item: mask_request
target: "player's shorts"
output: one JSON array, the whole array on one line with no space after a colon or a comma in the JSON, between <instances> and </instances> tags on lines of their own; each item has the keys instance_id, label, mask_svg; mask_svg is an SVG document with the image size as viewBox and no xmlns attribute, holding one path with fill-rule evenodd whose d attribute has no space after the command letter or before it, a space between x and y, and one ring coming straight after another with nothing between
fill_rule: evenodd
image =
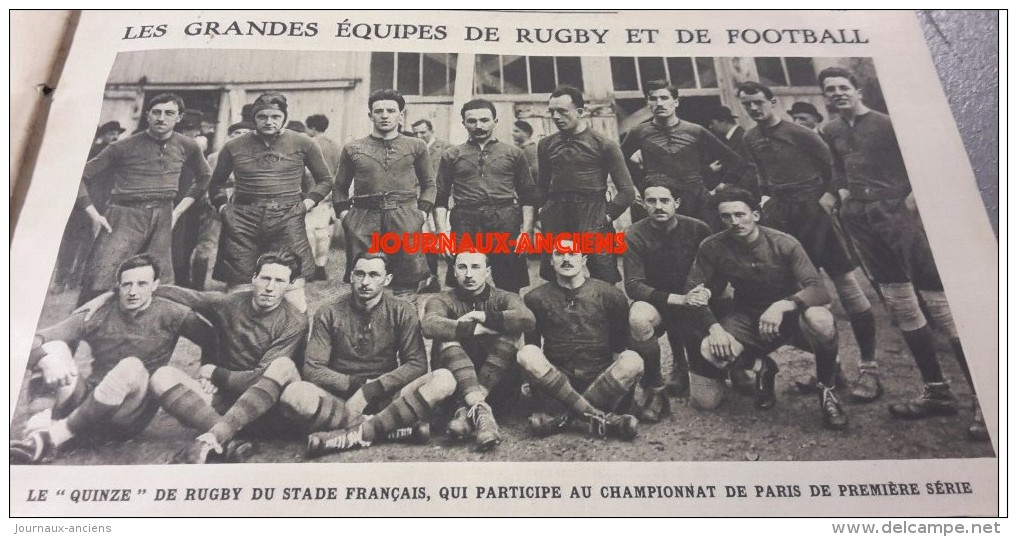
<instances>
[{"instance_id":1,"label":"player's shorts","mask_svg":"<svg viewBox=\"0 0 1017 537\"><path fill-rule=\"evenodd\" d=\"M763 356L785 345L791 345L800 349L812 351L812 346L801 327L802 317L798 311L785 312L783 320L779 328L779 336L771 340L765 340L759 332L759 320L764 310L755 310L736 306L720 320L721 326L731 335L744 346L748 356Z\"/></svg>"},{"instance_id":2,"label":"player's shorts","mask_svg":"<svg viewBox=\"0 0 1017 537\"><path fill-rule=\"evenodd\" d=\"M213 278L231 285L249 283L255 273L257 259L263 254L271 252L288 251L300 256L302 264L302 276L306 278L313 275L315 268L314 259L305 228L305 211L301 195L246 199L238 193L222 214L222 231Z\"/></svg>"},{"instance_id":3,"label":"player's shorts","mask_svg":"<svg viewBox=\"0 0 1017 537\"><path fill-rule=\"evenodd\" d=\"M801 243L810 259L817 267L825 269L830 276L836 276L850 272L857 267L851 258L844 240L836 230L833 219L819 204L817 199L798 199L790 197L777 196L770 199L764 206L761 224L792 235Z\"/></svg>"},{"instance_id":4,"label":"player's shorts","mask_svg":"<svg viewBox=\"0 0 1017 537\"><path fill-rule=\"evenodd\" d=\"M108 420L95 424L86 430L78 432L77 437L86 442L106 440L124 441L133 438L146 428L160 408L159 399L148 389L147 384L144 392L129 398L118 408ZM62 404L53 409L53 420L63 419L68 416L85 401L99 383L99 379L85 379L78 377L71 397Z\"/></svg>"}]
</instances>

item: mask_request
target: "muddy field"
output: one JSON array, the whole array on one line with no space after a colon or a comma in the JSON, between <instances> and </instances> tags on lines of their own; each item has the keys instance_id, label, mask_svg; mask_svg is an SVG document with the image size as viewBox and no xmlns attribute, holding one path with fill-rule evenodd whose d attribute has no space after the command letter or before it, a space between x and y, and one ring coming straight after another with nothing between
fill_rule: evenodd
<instances>
[{"instance_id":1,"label":"muddy field","mask_svg":"<svg viewBox=\"0 0 1017 537\"><path fill-rule=\"evenodd\" d=\"M886 313L870 289L878 324L878 352L885 392L882 399L865 405L844 402L851 423L846 431L834 432L823 429L817 396L798 393L792 381L815 370L811 355L786 346L773 355L782 370L777 378L778 404L769 411L754 410L752 399L731 393L720 409L709 413L696 411L679 399L672 399L673 416L657 424L641 424L638 437L631 442L590 438L577 431L542 439L531 438L526 431L524 413L499 417L504 442L490 453L475 453L470 445L453 442L437 432L429 445L377 444L368 449L323 457L315 462L434 461L769 461L994 457L991 444L970 442L965 433L972 416L973 396L953 358L945 337L937 341L944 369L963 405L959 415L908 422L891 419L886 404L896 399L913 397L921 390L920 377L898 331L891 327ZM53 464L162 464L197 435L161 411L145 431L130 442L76 446L61 451ZM302 462L303 442L298 438L255 439L256 449L250 463ZM843 368L849 380L857 375L858 350L842 310L835 304ZM53 324L73 310L76 290L47 296L41 325ZM313 282L307 287L311 312L348 289L348 285L331 282ZM183 339L171 362L189 372L197 371L198 348ZM26 416L24 389L10 429L13 437L20 437ZM342 251L334 252L328 270L334 281L341 275ZM86 344L77 351L81 369L87 371L90 359ZM665 375L669 367L670 352L663 337ZM530 261L531 278L538 283L535 261ZM996 360L991 356L969 356L969 360ZM421 307L428 295L422 295L418 303Z\"/></svg>"}]
</instances>

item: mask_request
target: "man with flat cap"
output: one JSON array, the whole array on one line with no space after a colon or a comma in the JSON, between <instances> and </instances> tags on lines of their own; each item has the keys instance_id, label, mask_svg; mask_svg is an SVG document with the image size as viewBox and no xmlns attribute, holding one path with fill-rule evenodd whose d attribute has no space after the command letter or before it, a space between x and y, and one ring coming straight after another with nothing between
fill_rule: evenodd
<instances>
[{"instance_id":1,"label":"man with flat cap","mask_svg":"<svg viewBox=\"0 0 1017 537\"><path fill-rule=\"evenodd\" d=\"M815 106L810 103L800 101L792 104L791 109L786 111L796 124L801 125L819 134L819 127L824 119Z\"/></svg>"}]
</instances>

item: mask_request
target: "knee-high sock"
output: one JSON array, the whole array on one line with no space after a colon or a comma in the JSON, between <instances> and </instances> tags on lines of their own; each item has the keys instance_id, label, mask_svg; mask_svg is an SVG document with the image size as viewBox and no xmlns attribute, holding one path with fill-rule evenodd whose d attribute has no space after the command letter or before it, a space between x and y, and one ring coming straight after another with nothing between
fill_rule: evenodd
<instances>
[{"instance_id":1,"label":"knee-high sock","mask_svg":"<svg viewBox=\"0 0 1017 537\"><path fill-rule=\"evenodd\" d=\"M552 367L549 371L539 378L533 378L532 381L536 386L556 400L562 403L573 412L580 415L597 413L598 409L592 405L580 394L571 386L566 375L557 369Z\"/></svg>"},{"instance_id":2,"label":"knee-high sock","mask_svg":"<svg viewBox=\"0 0 1017 537\"><path fill-rule=\"evenodd\" d=\"M659 386L663 384L663 380L661 368L661 351L658 339L652 336L651 339L644 341L635 341L630 339L629 349L639 354L644 363L644 373L640 383L645 387ZM678 354L673 351L673 355L677 356ZM687 364L684 369L687 369Z\"/></svg>"},{"instance_id":3,"label":"knee-high sock","mask_svg":"<svg viewBox=\"0 0 1017 537\"><path fill-rule=\"evenodd\" d=\"M850 322L854 336L859 346L861 360L864 362L871 362L875 360L876 336L876 325L874 316L871 309L850 315Z\"/></svg>"},{"instance_id":4,"label":"knee-high sock","mask_svg":"<svg viewBox=\"0 0 1017 537\"><path fill-rule=\"evenodd\" d=\"M815 345L816 374L819 381L825 385L830 387L834 386L837 366L838 349L836 335L831 342L827 342Z\"/></svg>"},{"instance_id":5,"label":"knee-high sock","mask_svg":"<svg viewBox=\"0 0 1017 537\"><path fill-rule=\"evenodd\" d=\"M89 394L81 405L76 408L66 419L66 424L69 431L73 434L77 434L90 426L98 423L109 417L118 409L118 405L105 404L100 402L95 399L94 394Z\"/></svg>"},{"instance_id":6,"label":"knee-high sock","mask_svg":"<svg viewBox=\"0 0 1017 537\"><path fill-rule=\"evenodd\" d=\"M915 360L917 366L925 383L942 383L944 379L936 353L931 329L927 324L920 329L909 331L902 331L905 340Z\"/></svg>"},{"instance_id":7,"label":"knee-high sock","mask_svg":"<svg viewBox=\"0 0 1017 537\"><path fill-rule=\"evenodd\" d=\"M440 354L441 361L451 372L456 381L456 385L461 397L464 399L470 394L483 390L478 379L478 375L473 362L465 350L461 346L453 345L442 350Z\"/></svg>"},{"instance_id":8,"label":"knee-high sock","mask_svg":"<svg viewBox=\"0 0 1017 537\"><path fill-rule=\"evenodd\" d=\"M282 386L274 379L263 376L246 390L226 413L209 431L221 445L230 440L244 427L263 415L276 404L282 391Z\"/></svg>"},{"instance_id":9,"label":"knee-high sock","mask_svg":"<svg viewBox=\"0 0 1017 537\"><path fill-rule=\"evenodd\" d=\"M216 424L221 418L214 408L199 395L182 384L176 384L160 396L160 403L163 409L185 426L203 431L206 431Z\"/></svg>"},{"instance_id":10,"label":"knee-high sock","mask_svg":"<svg viewBox=\"0 0 1017 537\"><path fill-rule=\"evenodd\" d=\"M314 413L308 420L308 426L309 432L324 431L337 429L343 426L344 410L345 404L340 400L329 397L323 397L319 396L317 409Z\"/></svg>"},{"instance_id":11,"label":"knee-high sock","mask_svg":"<svg viewBox=\"0 0 1017 537\"><path fill-rule=\"evenodd\" d=\"M418 388L403 396L399 397L363 425L363 439L369 442L384 438L389 433L401 428L410 426L417 422L427 418L433 409L433 404L427 401Z\"/></svg>"},{"instance_id":12,"label":"knee-high sock","mask_svg":"<svg viewBox=\"0 0 1017 537\"><path fill-rule=\"evenodd\" d=\"M515 360L516 348L515 343L499 337L493 344L489 352L485 361L478 372L478 379L481 384L489 394L501 380L508 369Z\"/></svg>"},{"instance_id":13,"label":"knee-high sock","mask_svg":"<svg viewBox=\"0 0 1017 537\"><path fill-rule=\"evenodd\" d=\"M627 386L623 384L611 374L610 369L594 381L582 396L591 404L597 408L607 412L613 412L624 397L625 397L632 386Z\"/></svg>"}]
</instances>

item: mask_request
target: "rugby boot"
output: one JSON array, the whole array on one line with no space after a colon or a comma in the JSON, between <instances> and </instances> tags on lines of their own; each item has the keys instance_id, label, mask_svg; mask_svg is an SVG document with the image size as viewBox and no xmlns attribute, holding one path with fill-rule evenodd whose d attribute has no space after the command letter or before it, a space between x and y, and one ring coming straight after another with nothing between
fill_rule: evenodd
<instances>
[{"instance_id":1,"label":"rugby boot","mask_svg":"<svg viewBox=\"0 0 1017 537\"><path fill-rule=\"evenodd\" d=\"M636 404L638 415L638 419L650 423L659 423L661 419L671 415L670 401L665 394L666 386L641 388L637 391Z\"/></svg>"},{"instance_id":2,"label":"rugby boot","mask_svg":"<svg viewBox=\"0 0 1017 537\"><path fill-rule=\"evenodd\" d=\"M926 383L920 396L911 400L889 405L889 413L899 419L921 419L926 417L952 415L956 414L958 410L958 401L950 389L949 382L937 382L935 383Z\"/></svg>"},{"instance_id":3,"label":"rugby boot","mask_svg":"<svg viewBox=\"0 0 1017 537\"><path fill-rule=\"evenodd\" d=\"M775 381L776 376L779 371L779 367L773 359L768 356L764 356L761 360L762 362L762 368L756 373L755 394L755 408L763 410L771 409L776 404Z\"/></svg>"},{"instance_id":4,"label":"rugby boot","mask_svg":"<svg viewBox=\"0 0 1017 537\"><path fill-rule=\"evenodd\" d=\"M970 440L984 442L990 441L990 437L980 408L976 402L975 407L975 414L972 422L968 428L967 433Z\"/></svg>"},{"instance_id":5,"label":"rugby boot","mask_svg":"<svg viewBox=\"0 0 1017 537\"><path fill-rule=\"evenodd\" d=\"M424 445L430 442L431 437L430 424L426 422L418 422L412 426L400 428L387 434L385 438L387 441L404 443L418 445Z\"/></svg>"},{"instance_id":6,"label":"rugby boot","mask_svg":"<svg viewBox=\"0 0 1017 537\"><path fill-rule=\"evenodd\" d=\"M12 440L9 447L10 453L9 464L37 464L50 461L55 453L55 447L47 430L37 430L20 440Z\"/></svg>"},{"instance_id":7,"label":"rugby boot","mask_svg":"<svg viewBox=\"0 0 1017 537\"><path fill-rule=\"evenodd\" d=\"M689 395L689 376L688 371L674 369L672 373L670 380L666 383L664 391L668 396L678 398L687 398Z\"/></svg>"},{"instance_id":8,"label":"rugby boot","mask_svg":"<svg viewBox=\"0 0 1017 537\"><path fill-rule=\"evenodd\" d=\"M241 463L246 462L249 457L254 454L254 445L250 442L239 440L230 440L226 444L222 458L224 462L231 463Z\"/></svg>"},{"instance_id":9,"label":"rugby boot","mask_svg":"<svg viewBox=\"0 0 1017 537\"><path fill-rule=\"evenodd\" d=\"M883 391L880 380L878 364L874 362L864 362L859 365L860 374L851 387L850 393L853 400L865 403L874 401L882 395Z\"/></svg>"},{"instance_id":10,"label":"rugby boot","mask_svg":"<svg viewBox=\"0 0 1017 537\"><path fill-rule=\"evenodd\" d=\"M633 440L638 435L638 419L634 416L626 414L600 413L596 414L587 414L586 417L589 427L589 431L591 435L602 438L611 437L629 441Z\"/></svg>"},{"instance_id":11,"label":"rugby boot","mask_svg":"<svg viewBox=\"0 0 1017 537\"><path fill-rule=\"evenodd\" d=\"M192 442L177 452L172 458L171 463L176 464L204 464L217 462L221 462L224 449L211 434L206 433L198 437Z\"/></svg>"},{"instance_id":12,"label":"rugby boot","mask_svg":"<svg viewBox=\"0 0 1017 537\"><path fill-rule=\"evenodd\" d=\"M823 414L824 426L829 429L836 430L841 430L847 427L848 423L848 418L835 394L835 388L820 384L820 398L821 410Z\"/></svg>"},{"instance_id":13,"label":"rugby boot","mask_svg":"<svg viewBox=\"0 0 1017 537\"><path fill-rule=\"evenodd\" d=\"M304 458L311 459L327 454L369 447L371 442L363 440L363 425L352 428L313 433L309 435Z\"/></svg>"},{"instance_id":14,"label":"rugby boot","mask_svg":"<svg viewBox=\"0 0 1017 537\"><path fill-rule=\"evenodd\" d=\"M477 451L488 451L492 449L501 442L501 438L498 425L493 415L493 411L487 403L482 401L477 403L469 410L468 415L471 418L476 430L476 447Z\"/></svg>"},{"instance_id":15,"label":"rugby boot","mask_svg":"<svg viewBox=\"0 0 1017 537\"><path fill-rule=\"evenodd\" d=\"M473 432L473 423L468 416L469 410L465 407L458 407L447 426L447 434L455 439L462 440L469 438Z\"/></svg>"},{"instance_id":16,"label":"rugby boot","mask_svg":"<svg viewBox=\"0 0 1017 537\"><path fill-rule=\"evenodd\" d=\"M532 435L542 438L559 433L566 429L570 421L570 417L566 414L559 416L554 416L544 413L534 413L528 417L528 427Z\"/></svg>"}]
</instances>

